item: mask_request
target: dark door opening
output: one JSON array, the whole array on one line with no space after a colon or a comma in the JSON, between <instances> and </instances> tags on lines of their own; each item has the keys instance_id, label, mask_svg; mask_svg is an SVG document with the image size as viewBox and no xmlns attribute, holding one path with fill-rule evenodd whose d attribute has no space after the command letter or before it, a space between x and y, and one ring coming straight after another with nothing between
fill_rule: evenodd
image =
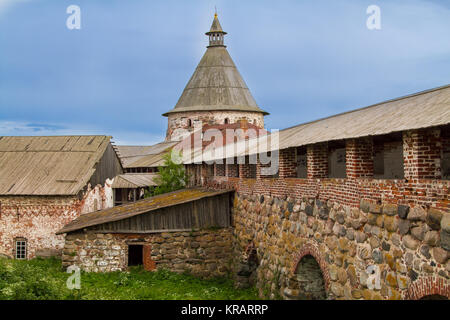
<instances>
[{"instance_id":1,"label":"dark door opening","mask_svg":"<svg viewBox=\"0 0 450 320\"><path fill-rule=\"evenodd\" d=\"M134 266L143 265L143 246L141 245L129 245L128 248L128 266Z\"/></svg>"}]
</instances>

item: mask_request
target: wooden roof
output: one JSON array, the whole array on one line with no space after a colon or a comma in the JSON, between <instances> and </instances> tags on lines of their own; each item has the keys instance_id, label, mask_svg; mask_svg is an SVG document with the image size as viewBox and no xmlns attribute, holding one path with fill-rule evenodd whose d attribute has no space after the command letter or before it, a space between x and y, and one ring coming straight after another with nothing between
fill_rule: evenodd
<instances>
[{"instance_id":1,"label":"wooden roof","mask_svg":"<svg viewBox=\"0 0 450 320\"><path fill-rule=\"evenodd\" d=\"M18 137L2 136L0 140L0 195L75 195L86 185L95 171L96 165L103 155L112 137L106 136L22 136Z\"/></svg>"},{"instance_id":2,"label":"wooden roof","mask_svg":"<svg viewBox=\"0 0 450 320\"><path fill-rule=\"evenodd\" d=\"M123 168L155 167L163 165L162 157L167 151L177 143L177 141L169 141L163 142L153 145L149 146L116 146L117 152L122 164Z\"/></svg>"},{"instance_id":3,"label":"wooden roof","mask_svg":"<svg viewBox=\"0 0 450 320\"><path fill-rule=\"evenodd\" d=\"M97 225L105 223L117 221L129 218L138 215L146 213L159 209L198 200L206 197L210 197L227 193L234 191L232 190L219 190L197 189L184 189L148 198L131 203L114 207L107 209L81 215L81 216L69 223L55 234L60 234L70 232Z\"/></svg>"},{"instance_id":4,"label":"wooden roof","mask_svg":"<svg viewBox=\"0 0 450 320\"><path fill-rule=\"evenodd\" d=\"M157 185L154 181L154 179L157 175L157 173L125 173L127 174L122 174L115 177L111 188L135 188L151 186L155 186Z\"/></svg>"},{"instance_id":5,"label":"wooden roof","mask_svg":"<svg viewBox=\"0 0 450 320\"><path fill-rule=\"evenodd\" d=\"M172 113L182 112L203 111L235 111L258 112L266 115L269 114L259 108L234 63L225 46L209 46L183 92L177 103L173 109L162 115L167 116ZM212 32L223 32L216 16L211 28Z\"/></svg>"},{"instance_id":6,"label":"wooden roof","mask_svg":"<svg viewBox=\"0 0 450 320\"><path fill-rule=\"evenodd\" d=\"M428 90L347 112L281 130L277 133L278 137L273 133L248 140L226 145L221 152L217 152L218 156L213 156L209 154L202 154L202 150L196 150L194 155L183 155L186 164L201 161L210 161L223 158L221 155L232 157L258 153L273 150L279 150L323 142L371 136L383 135L395 132L439 126L450 124L450 84L437 88ZM278 139L278 143L271 144L272 138ZM236 152L233 150L241 150Z\"/></svg>"}]
</instances>

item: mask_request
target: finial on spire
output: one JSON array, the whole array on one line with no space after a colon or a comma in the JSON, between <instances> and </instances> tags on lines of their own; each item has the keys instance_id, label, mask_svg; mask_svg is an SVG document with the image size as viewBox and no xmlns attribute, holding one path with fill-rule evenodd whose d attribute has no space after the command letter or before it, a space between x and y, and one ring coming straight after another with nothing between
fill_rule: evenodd
<instances>
[{"instance_id":1,"label":"finial on spire","mask_svg":"<svg viewBox=\"0 0 450 320\"><path fill-rule=\"evenodd\" d=\"M217 12L217 8L215 5L215 11L214 18L218 19L216 18L218 18Z\"/></svg>"},{"instance_id":2,"label":"finial on spire","mask_svg":"<svg viewBox=\"0 0 450 320\"><path fill-rule=\"evenodd\" d=\"M218 18L217 12L217 8L215 6L215 12L213 22L209 32L205 34L209 36L209 47L218 46L224 46L224 37L227 33L223 31L219 21Z\"/></svg>"}]
</instances>

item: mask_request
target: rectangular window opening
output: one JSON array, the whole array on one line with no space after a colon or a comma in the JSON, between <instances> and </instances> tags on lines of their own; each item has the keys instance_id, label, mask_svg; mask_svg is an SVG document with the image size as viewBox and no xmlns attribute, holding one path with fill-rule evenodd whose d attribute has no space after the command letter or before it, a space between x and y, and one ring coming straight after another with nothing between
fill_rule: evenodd
<instances>
[{"instance_id":1,"label":"rectangular window opening","mask_svg":"<svg viewBox=\"0 0 450 320\"><path fill-rule=\"evenodd\" d=\"M215 165L216 167L216 176L225 176L225 164L217 164Z\"/></svg>"},{"instance_id":2,"label":"rectangular window opening","mask_svg":"<svg viewBox=\"0 0 450 320\"><path fill-rule=\"evenodd\" d=\"M239 165L237 163L237 158L234 158L233 161L233 163L228 164L228 177L239 177Z\"/></svg>"},{"instance_id":3,"label":"rectangular window opening","mask_svg":"<svg viewBox=\"0 0 450 320\"><path fill-rule=\"evenodd\" d=\"M264 171L261 169L265 168L269 168L273 165L272 164L270 161L269 163L265 164L260 163L260 177L263 178L279 178L279 167L278 170L275 172L277 173L265 175L262 172ZM272 157L271 152L267 152L267 157L270 158Z\"/></svg>"},{"instance_id":4,"label":"rectangular window opening","mask_svg":"<svg viewBox=\"0 0 450 320\"><path fill-rule=\"evenodd\" d=\"M346 178L346 148L345 141L333 141L328 143L328 178Z\"/></svg>"},{"instance_id":5,"label":"rectangular window opening","mask_svg":"<svg viewBox=\"0 0 450 320\"><path fill-rule=\"evenodd\" d=\"M373 156L374 178L377 179L404 179L403 141L401 133L397 133L376 137L373 138Z\"/></svg>"},{"instance_id":6,"label":"rectangular window opening","mask_svg":"<svg viewBox=\"0 0 450 320\"><path fill-rule=\"evenodd\" d=\"M306 147L299 147L297 148L296 149L296 177L299 178L307 178L307 154Z\"/></svg>"}]
</instances>

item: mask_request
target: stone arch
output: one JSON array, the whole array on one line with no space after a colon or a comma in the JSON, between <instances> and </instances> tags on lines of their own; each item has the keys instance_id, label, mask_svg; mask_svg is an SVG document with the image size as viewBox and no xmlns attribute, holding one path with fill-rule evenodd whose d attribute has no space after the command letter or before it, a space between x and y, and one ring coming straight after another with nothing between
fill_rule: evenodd
<instances>
[{"instance_id":1,"label":"stone arch","mask_svg":"<svg viewBox=\"0 0 450 320\"><path fill-rule=\"evenodd\" d=\"M296 277L299 267L308 266L314 274L311 275L314 277L318 277L320 273L320 275L323 280L324 294L324 299L329 291L330 281L329 271L327 264L324 258L315 244L311 243L306 243L294 257L292 266L291 271L291 277L292 279ZM316 265L319 272L314 270L314 264Z\"/></svg>"},{"instance_id":2,"label":"stone arch","mask_svg":"<svg viewBox=\"0 0 450 320\"><path fill-rule=\"evenodd\" d=\"M442 279L444 278L438 277L429 276L427 277L421 277L412 283L408 288L406 298L412 300L417 300L425 298L432 296L438 296L445 297L450 300L450 285L447 280Z\"/></svg>"}]
</instances>

